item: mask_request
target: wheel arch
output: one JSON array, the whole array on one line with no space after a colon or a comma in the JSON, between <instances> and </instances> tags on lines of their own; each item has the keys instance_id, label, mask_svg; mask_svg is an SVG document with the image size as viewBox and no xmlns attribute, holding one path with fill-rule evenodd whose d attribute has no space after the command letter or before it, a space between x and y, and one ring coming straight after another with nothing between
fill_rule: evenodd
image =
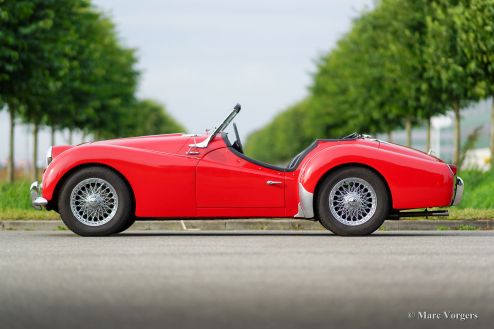
<instances>
[{"instance_id":1,"label":"wheel arch","mask_svg":"<svg viewBox=\"0 0 494 329\"><path fill-rule=\"evenodd\" d=\"M314 192L314 195L312 205L314 213L314 218L319 218L318 209L317 205L318 195L322 185L322 182L328 177L338 171L348 168L362 168L367 169L371 171L377 175L383 182L385 186L389 197L390 209L392 209L392 194L388 183L384 176L376 169L371 166L367 164L356 162L348 163L338 165L331 168L322 175L317 182Z\"/></svg>"},{"instance_id":2,"label":"wheel arch","mask_svg":"<svg viewBox=\"0 0 494 329\"><path fill-rule=\"evenodd\" d=\"M49 210L53 209L53 210L57 211L59 196L61 190L66 181L74 174L79 171L86 168L95 167L105 168L110 170L119 176L123 181L129 190L131 196L132 204L132 212L135 216L136 200L134 192L132 187L128 180L121 172L109 165L95 162L90 162L77 165L67 171L58 181L55 186L52 199L49 204Z\"/></svg>"}]
</instances>

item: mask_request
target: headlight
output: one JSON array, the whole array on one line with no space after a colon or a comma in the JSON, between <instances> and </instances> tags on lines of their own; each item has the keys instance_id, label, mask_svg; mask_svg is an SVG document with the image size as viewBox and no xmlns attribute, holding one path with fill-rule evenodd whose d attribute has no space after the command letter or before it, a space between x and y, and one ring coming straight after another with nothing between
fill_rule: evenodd
<instances>
[{"instance_id":1,"label":"headlight","mask_svg":"<svg viewBox=\"0 0 494 329\"><path fill-rule=\"evenodd\" d=\"M52 161L52 146L50 146L47 151L46 156L46 165L48 166Z\"/></svg>"}]
</instances>

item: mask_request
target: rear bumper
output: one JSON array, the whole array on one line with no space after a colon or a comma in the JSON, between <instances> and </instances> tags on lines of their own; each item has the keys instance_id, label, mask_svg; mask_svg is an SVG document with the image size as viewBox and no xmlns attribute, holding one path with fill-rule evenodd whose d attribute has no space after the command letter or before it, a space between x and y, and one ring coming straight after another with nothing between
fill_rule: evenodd
<instances>
[{"instance_id":1,"label":"rear bumper","mask_svg":"<svg viewBox=\"0 0 494 329\"><path fill-rule=\"evenodd\" d=\"M36 181L31 184L30 191L31 199L31 203L34 209L39 210L43 209L48 203L48 201L42 197L41 198L42 185Z\"/></svg>"},{"instance_id":2,"label":"rear bumper","mask_svg":"<svg viewBox=\"0 0 494 329\"><path fill-rule=\"evenodd\" d=\"M455 185L454 194L451 205L453 206L459 204L462 198L464 189L464 184L463 180L459 177L456 177L456 181Z\"/></svg>"}]
</instances>

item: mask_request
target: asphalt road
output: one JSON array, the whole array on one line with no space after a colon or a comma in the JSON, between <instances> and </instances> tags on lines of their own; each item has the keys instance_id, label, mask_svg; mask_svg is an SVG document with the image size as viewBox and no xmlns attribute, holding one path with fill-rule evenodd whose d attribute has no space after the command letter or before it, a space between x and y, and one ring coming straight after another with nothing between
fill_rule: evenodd
<instances>
[{"instance_id":1,"label":"asphalt road","mask_svg":"<svg viewBox=\"0 0 494 329\"><path fill-rule=\"evenodd\" d=\"M494 232L438 231L434 232L379 232L369 237L349 238L337 237L324 232L270 232L234 233L228 232L132 233L106 238L80 238L69 232L0 232L0 328L234 328L343 328L347 327L398 328L435 327L490 328L494 319ZM474 318L465 320L447 318L443 312L462 313ZM438 317L442 318L426 319L420 317Z\"/></svg>"}]
</instances>

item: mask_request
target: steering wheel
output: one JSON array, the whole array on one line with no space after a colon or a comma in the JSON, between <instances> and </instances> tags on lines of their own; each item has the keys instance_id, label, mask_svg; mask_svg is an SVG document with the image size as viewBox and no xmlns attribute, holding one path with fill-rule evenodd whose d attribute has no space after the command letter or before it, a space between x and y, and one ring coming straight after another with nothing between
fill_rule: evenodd
<instances>
[{"instance_id":1,"label":"steering wheel","mask_svg":"<svg viewBox=\"0 0 494 329\"><path fill-rule=\"evenodd\" d=\"M238 131L236 123L233 123L234 133L235 131L236 140L233 145L239 152L243 153L243 149L242 145Z\"/></svg>"}]
</instances>

